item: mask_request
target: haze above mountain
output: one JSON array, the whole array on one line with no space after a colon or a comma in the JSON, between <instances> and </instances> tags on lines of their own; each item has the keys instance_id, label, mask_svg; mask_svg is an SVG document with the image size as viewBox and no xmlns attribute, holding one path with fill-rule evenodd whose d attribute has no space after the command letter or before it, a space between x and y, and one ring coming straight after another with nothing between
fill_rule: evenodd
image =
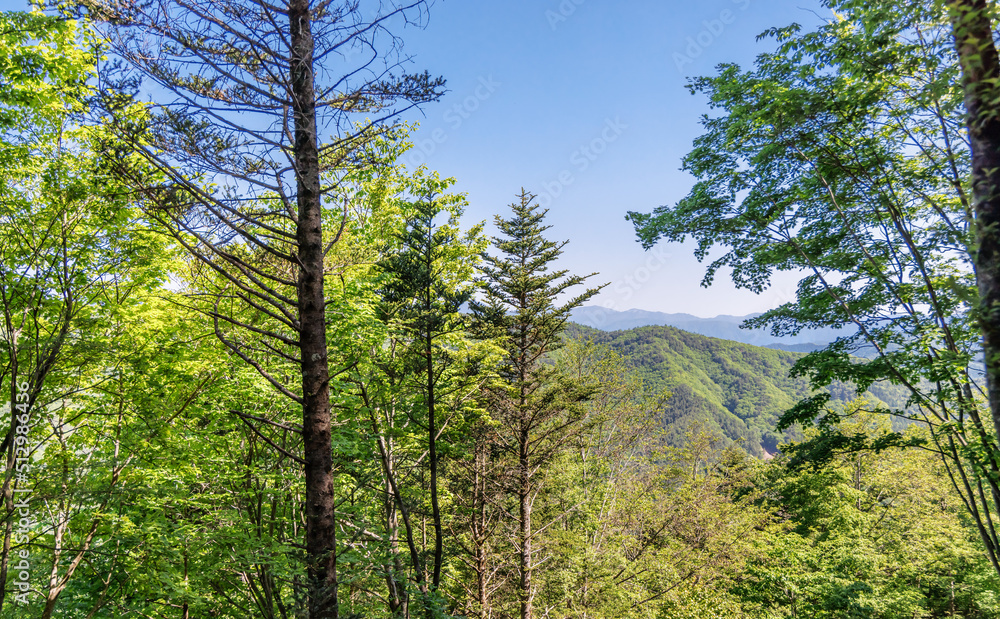
<instances>
[{"instance_id":1,"label":"haze above mountain","mask_svg":"<svg viewBox=\"0 0 1000 619\"><path fill-rule=\"evenodd\" d=\"M806 352L824 347L839 336L849 334L849 330L828 328L802 331L796 336L777 337L764 329L743 329L739 326L746 320L760 314L751 314L742 316L720 315L713 318L703 318L683 313L668 313L634 309L619 311L599 306L584 306L573 311L571 320L578 324L609 332L625 330L646 326L670 326L693 333L721 339L791 351Z\"/></svg>"}]
</instances>

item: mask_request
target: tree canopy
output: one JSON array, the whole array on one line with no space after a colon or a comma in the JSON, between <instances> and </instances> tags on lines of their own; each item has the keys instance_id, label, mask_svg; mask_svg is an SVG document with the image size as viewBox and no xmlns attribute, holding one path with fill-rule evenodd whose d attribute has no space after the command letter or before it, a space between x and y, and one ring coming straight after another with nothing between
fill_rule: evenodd
<instances>
[{"instance_id":1,"label":"tree canopy","mask_svg":"<svg viewBox=\"0 0 1000 619\"><path fill-rule=\"evenodd\" d=\"M1000 455L990 402L996 386L991 238L996 59L990 2L829 2L837 17L811 33L795 26L768 31L776 47L748 69L729 64L692 84L716 109L684 164L698 182L677 205L629 215L644 245L693 237L712 277L729 267L738 285L760 292L778 270L803 272L797 298L752 320L781 334L816 327L853 326L828 348L808 354L762 349L659 326L609 333L570 324L571 311L595 299L602 287L562 265L565 242L527 187L491 222L468 222L469 199L450 177L402 164L416 131L400 115L442 97L445 81L411 69L400 38L403 26L426 23L430 2L197 1L85 2L0 14L0 438L4 453L0 537L0 619L299 618L543 619L1000 617Z\"/></svg>"}]
</instances>

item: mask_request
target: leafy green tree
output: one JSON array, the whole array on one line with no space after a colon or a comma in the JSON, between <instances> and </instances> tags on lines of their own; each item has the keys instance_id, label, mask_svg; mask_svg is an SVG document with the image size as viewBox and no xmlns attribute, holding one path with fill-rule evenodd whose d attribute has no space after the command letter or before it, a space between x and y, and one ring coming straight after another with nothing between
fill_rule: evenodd
<instances>
[{"instance_id":1,"label":"leafy green tree","mask_svg":"<svg viewBox=\"0 0 1000 619\"><path fill-rule=\"evenodd\" d=\"M987 395L997 439L1000 440L1000 118L997 113L1000 108L1000 59L994 39L995 7L985 0L953 0L946 3L962 78L966 116L965 122L971 153L971 209L975 224L975 244L972 252L979 300L976 310L982 331L986 373Z\"/></svg>"},{"instance_id":2,"label":"leafy green tree","mask_svg":"<svg viewBox=\"0 0 1000 619\"><path fill-rule=\"evenodd\" d=\"M386 475L404 522L406 539L428 618L441 616L433 610L432 597L438 595L445 558L444 540L445 526L441 495L446 485L442 479L445 453L464 447L457 434L465 425L466 403L489 374L485 371L482 347L473 344L468 333L468 320L459 312L474 293L473 274L479 255L485 248L481 224L462 234L458 229L458 219L462 212L460 197L435 195L449 183L429 178L424 181L426 193L409 206L403 232L393 241L397 246L379 263L386 280L380 289L386 319L397 324L402 375L409 381L416 379L424 381L416 388L421 406L409 414L411 422L426 431L426 460L433 546L429 558L418 547L417 532L411 521L411 508L405 504L399 478L388 464L388 454L383 455ZM449 439L441 450L442 437Z\"/></svg>"},{"instance_id":3,"label":"leafy green tree","mask_svg":"<svg viewBox=\"0 0 1000 619\"><path fill-rule=\"evenodd\" d=\"M750 565L734 589L749 608L758 605L777 616L798 615L822 617L868 616L873 617L954 616L971 617L992 616L997 612L996 577L978 545L975 531L960 499L950 486L944 464L932 451L910 448L880 453L869 448L839 454L815 466L801 467L784 456L757 470L758 497L777 518L768 532L755 540L766 547L760 560ZM851 402L833 428L808 430L807 439L824 430L865 444L892 433L887 419L863 400ZM912 435L926 434L926 429L913 425L906 432Z\"/></svg>"},{"instance_id":4,"label":"leafy green tree","mask_svg":"<svg viewBox=\"0 0 1000 619\"><path fill-rule=\"evenodd\" d=\"M643 479L648 479L662 436L659 413L668 395L651 390L636 374L624 357L604 346L581 340L569 340L552 356L558 370L580 382L600 385L586 405L586 430L581 435L576 449L567 450L557 456L536 509L543 520L552 520L556 523L540 534L540 545L546 548L550 558L538 575L540 604L547 608L564 607L573 610L565 616L627 617L635 610L627 605L630 570L623 569L627 562L620 550L634 542L621 520Z\"/></svg>"},{"instance_id":5,"label":"leafy green tree","mask_svg":"<svg viewBox=\"0 0 1000 619\"><path fill-rule=\"evenodd\" d=\"M969 157L959 150L964 140L963 98L948 9L943 3L833 1L826 3L839 17L812 32L803 33L798 26L770 30L778 50L759 57L752 71L725 64L717 76L694 80L692 90L705 93L722 115L704 120L705 130L684 164L699 180L688 196L674 206L629 216L646 248L661 238L677 242L690 235L698 242L697 257L706 258L717 245L724 252L708 266L706 286L722 266L731 268L734 283L761 293L775 271L804 271L795 300L750 321L752 326L770 326L775 334L794 333L810 327L850 325L854 332L796 363L795 374L807 376L816 389L841 381L864 391L881 381L905 387L910 401L885 413L926 423L933 432L926 438L948 463L947 471L974 519L995 569L1000 573L1000 556L994 516L1000 506L1000 455L976 359L982 350L977 319L975 212ZM823 417L829 393L807 398L783 417L782 428ZM912 440L897 432L878 439L882 449Z\"/></svg>"},{"instance_id":6,"label":"leafy green tree","mask_svg":"<svg viewBox=\"0 0 1000 619\"><path fill-rule=\"evenodd\" d=\"M105 127L80 124L80 116L92 91L86 83L96 70L93 43L83 22L37 12L0 14L0 213L0 381L7 427L4 437L4 537L0 575L0 612L9 617L35 611L39 617L52 617L71 583L94 554L110 551L109 529L123 472L133 458L122 450L125 418L91 408L126 353L116 344L124 336L129 314L146 303L149 292L162 284L171 256L162 239L135 225L136 210L108 170ZM31 527L14 529L27 508L36 516ZM15 560L30 563L32 570L10 570Z\"/></svg>"},{"instance_id":7,"label":"leafy green tree","mask_svg":"<svg viewBox=\"0 0 1000 619\"><path fill-rule=\"evenodd\" d=\"M501 385L488 388L488 410L500 427L497 439L498 448L510 457L509 490L515 499L516 527L512 542L517 558L519 612L522 619L534 617L533 603L537 590L532 578L540 560L540 549L537 544L538 531L548 524L533 522L534 502L543 486L546 469L561 452L570 446L584 427L584 403L594 393L594 387L559 372L546 362L546 356L558 349L570 312L598 293L601 288L590 288L560 303L563 294L582 284L589 276L567 275L567 270L549 270L566 244L547 240L542 234L549 228L541 224L546 213L533 203L534 196L522 189L509 220L497 215L495 222L502 235L492 240L500 255L486 255L482 271L485 282L482 298L473 300L469 305L482 334L497 338L505 352L500 368Z\"/></svg>"}]
</instances>

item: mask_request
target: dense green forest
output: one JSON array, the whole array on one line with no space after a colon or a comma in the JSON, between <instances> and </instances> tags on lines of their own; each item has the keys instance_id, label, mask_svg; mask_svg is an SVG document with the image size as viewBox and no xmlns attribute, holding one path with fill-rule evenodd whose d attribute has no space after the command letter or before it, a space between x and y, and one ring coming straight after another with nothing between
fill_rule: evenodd
<instances>
[{"instance_id":1,"label":"dense green forest","mask_svg":"<svg viewBox=\"0 0 1000 619\"><path fill-rule=\"evenodd\" d=\"M703 424L757 458L776 453L783 442L802 440L801 429L794 425L783 432L776 431L777 422L784 412L816 392L805 377L791 377L791 370L805 355L702 336L666 326L653 326L608 333L572 324L567 327L568 338L590 341L613 351L628 360L636 376L651 388L671 393L661 409L661 424L672 441L680 445L684 428L692 422ZM875 383L864 395L870 403L894 410L906 409L908 393L899 387L886 383ZM833 401L842 405L858 398L857 389L842 382L835 382L822 389L831 395ZM905 427L907 420L892 416L897 428Z\"/></svg>"},{"instance_id":2,"label":"dense green forest","mask_svg":"<svg viewBox=\"0 0 1000 619\"><path fill-rule=\"evenodd\" d=\"M146 2L85 1L0 13L0 382L3 456L0 618L427 618L1000 618L1000 448L1000 316L1000 62L993 42L995 3L827 0L836 18L809 32L795 26L766 32L776 46L745 70L731 64L691 83L715 108L684 164L698 182L677 205L627 214L644 246L693 237L712 277L729 271L737 285L760 292L779 270L804 273L795 299L749 321L780 336L811 328L849 328L830 346L805 354L760 348L657 326L607 333L571 324L571 313L600 294L602 279L560 267L564 247L533 192L511 183L512 203L487 226L462 220L469 203L448 177L402 164L415 130L401 118L442 98L445 80L411 68L400 37L403 24L422 24L430 3L213 0Z\"/></svg>"}]
</instances>

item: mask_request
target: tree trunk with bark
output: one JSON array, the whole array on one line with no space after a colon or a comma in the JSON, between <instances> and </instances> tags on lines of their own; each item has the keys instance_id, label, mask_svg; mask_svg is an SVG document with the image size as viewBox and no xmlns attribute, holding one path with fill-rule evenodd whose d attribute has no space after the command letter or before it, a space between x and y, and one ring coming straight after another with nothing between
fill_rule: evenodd
<instances>
[{"instance_id":1,"label":"tree trunk with bark","mask_svg":"<svg viewBox=\"0 0 1000 619\"><path fill-rule=\"evenodd\" d=\"M292 54L290 63L294 121L294 149L296 166L298 219L296 231L299 267L297 286L302 377L304 464L306 499L306 547L310 585L309 609L311 619L338 619L336 528L335 501L331 438L332 415L330 401L324 287L324 256L319 158L313 64L314 42L311 30L311 14L308 0L296 0L288 6Z\"/></svg>"},{"instance_id":2,"label":"tree trunk with bark","mask_svg":"<svg viewBox=\"0 0 1000 619\"><path fill-rule=\"evenodd\" d=\"M532 515L531 494L532 486L531 482L527 449L530 437L523 431L521 443L521 456L519 464L519 482L518 489L519 511L519 564L520 580L519 584L520 606L520 619L530 619L533 615L533 606L534 592L532 588Z\"/></svg>"},{"instance_id":3,"label":"tree trunk with bark","mask_svg":"<svg viewBox=\"0 0 1000 619\"><path fill-rule=\"evenodd\" d=\"M998 80L1000 76L1000 61L994 41L991 21L986 0L957 0L950 3L951 18L959 61L962 71L969 138L971 146L976 245L974 253L977 285L980 298L980 323L982 328L989 402L996 431L1000 434L1000 108Z\"/></svg>"}]
</instances>

